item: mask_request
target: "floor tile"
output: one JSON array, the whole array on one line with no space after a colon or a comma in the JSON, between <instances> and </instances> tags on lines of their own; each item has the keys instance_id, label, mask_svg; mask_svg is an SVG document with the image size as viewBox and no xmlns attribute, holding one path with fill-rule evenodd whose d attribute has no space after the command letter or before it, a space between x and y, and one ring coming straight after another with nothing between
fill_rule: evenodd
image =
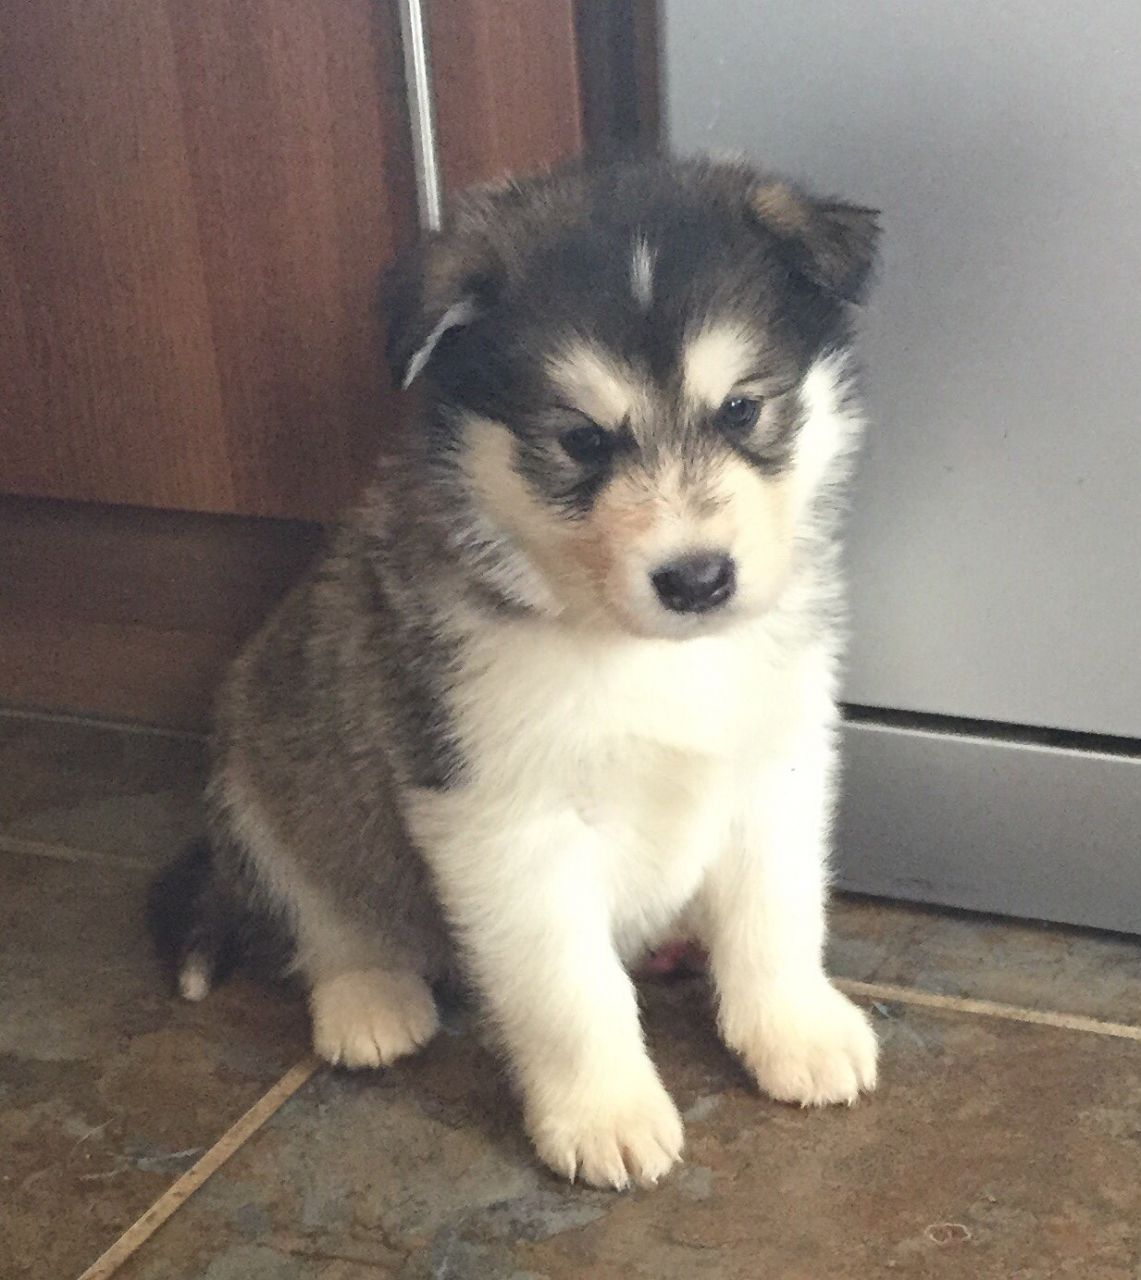
<instances>
[{"instance_id":1,"label":"floor tile","mask_svg":"<svg viewBox=\"0 0 1141 1280\"><path fill-rule=\"evenodd\" d=\"M127 861L150 862L163 859L199 830L199 803L204 777L205 745L198 739L78 721L0 714L0 837L102 853Z\"/></svg>"},{"instance_id":2,"label":"floor tile","mask_svg":"<svg viewBox=\"0 0 1141 1280\"><path fill-rule=\"evenodd\" d=\"M1141 1024L1141 938L1003 919L846 896L835 904L832 914L831 968L848 978L913 986L941 994L964 995L1016 1005L1078 1014L1106 1020Z\"/></svg>"},{"instance_id":3,"label":"floor tile","mask_svg":"<svg viewBox=\"0 0 1141 1280\"><path fill-rule=\"evenodd\" d=\"M804 1112L758 1099L714 1037L700 982L650 989L647 1019L662 1074L688 1117L687 1163L656 1190L617 1195L563 1185L536 1166L520 1134L517 1111L493 1063L471 1037L442 1038L419 1060L375 1078L324 1072L293 1100L127 1265L124 1280L362 1280L366 1277L550 1280L616 1277L805 1280L886 1275L1006 1280L1070 1276L1091 1280L1135 1280L1141 1266L1141 1058L1135 1044L1050 1029L895 1006L877 1019L884 1044L884 1079L880 1093L850 1109Z\"/></svg>"},{"instance_id":4,"label":"floor tile","mask_svg":"<svg viewBox=\"0 0 1141 1280\"><path fill-rule=\"evenodd\" d=\"M65 1280L91 1261L306 1048L304 1013L295 1003L236 982L203 1006L188 1006L172 999L150 953L143 927L144 875L45 858L0 854L0 1278Z\"/></svg>"}]
</instances>

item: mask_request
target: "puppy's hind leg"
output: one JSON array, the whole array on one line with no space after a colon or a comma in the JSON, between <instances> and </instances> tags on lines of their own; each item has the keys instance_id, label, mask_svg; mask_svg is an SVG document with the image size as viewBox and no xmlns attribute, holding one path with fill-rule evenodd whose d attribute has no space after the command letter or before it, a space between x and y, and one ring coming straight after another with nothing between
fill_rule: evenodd
<instances>
[{"instance_id":1,"label":"puppy's hind leg","mask_svg":"<svg viewBox=\"0 0 1141 1280\"><path fill-rule=\"evenodd\" d=\"M311 985L309 998L313 1028L313 1043L316 1054L330 1063L352 1069L383 1067L416 1051L432 1038L439 1026L436 1004L426 980L410 969L366 967L354 968L316 978Z\"/></svg>"},{"instance_id":2,"label":"puppy's hind leg","mask_svg":"<svg viewBox=\"0 0 1141 1280\"><path fill-rule=\"evenodd\" d=\"M303 976L308 988L315 1054L329 1062L352 1069L384 1067L416 1051L430 1040L438 1029L439 1017L431 988L414 960L379 937L370 938L359 922L340 917L327 903L306 892L302 902L294 902L298 950L296 967Z\"/></svg>"},{"instance_id":3,"label":"puppy's hind leg","mask_svg":"<svg viewBox=\"0 0 1141 1280\"><path fill-rule=\"evenodd\" d=\"M294 953L289 969L303 980L308 993L315 1053L328 1062L350 1068L383 1067L415 1051L431 1039L438 1027L438 1013L428 980L426 958L412 942L404 946L389 934L401 922L368 905L398 894L384 894L377 883L342 877L340 890L316 882L288 842L280 838L236 770L230 775L227 796L228 822L244 848L260 899L272 904L274 912L286 925Z\"/></svg>"}]
</instances>

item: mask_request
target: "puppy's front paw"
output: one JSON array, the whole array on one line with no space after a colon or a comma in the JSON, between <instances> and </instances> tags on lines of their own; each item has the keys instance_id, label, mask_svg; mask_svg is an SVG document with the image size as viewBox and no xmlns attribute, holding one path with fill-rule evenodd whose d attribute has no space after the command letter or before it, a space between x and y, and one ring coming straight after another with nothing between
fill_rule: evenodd
<instances>
[{"instance_id":1,"label":"puppy's front paw","mask_svg":"<svg viewBox=\"0 0 1141 1280\"><path fill-rule=\"evenodd\" d=\"M574 1181L577 1177L598 1188L626 1189L631 1183L644 1186L656 1184L680 1158L684 1140L682 1123L676 1107L651 1069L637 1089L616 1093L611 1089L577 1089L570 1099L533 1105L528 1110L528 1130L539 1156L552 1170Z\"/></svg>"},{"instance_id":2,"label":"puppy's front paw","mask_svg":"<svg viewBox=\"0 0 1141 1280\"><path fill-rule=\"evenodd\" d=\"M736 1046L763 1091L778 1100L808 1106L855 1102L860 1092L876 1088L878 1043L865 1014L825 979L821 978L775 992L760 1011L756 1030Z\"/></svg>"},{"instance_id":3,"label":"puppy's front paw","mask_svg":"<svg viewBox=\"0 0 1141 1280\"><path fill-rule=\"evenodd\" d=\"M349 972L315 983L310 996L315 1054L331 1063L351 1068L384 1067L424 1045L438 1029L438 1012L429 986L414 973L368 969Z\"/></svg>"}]
</instances>

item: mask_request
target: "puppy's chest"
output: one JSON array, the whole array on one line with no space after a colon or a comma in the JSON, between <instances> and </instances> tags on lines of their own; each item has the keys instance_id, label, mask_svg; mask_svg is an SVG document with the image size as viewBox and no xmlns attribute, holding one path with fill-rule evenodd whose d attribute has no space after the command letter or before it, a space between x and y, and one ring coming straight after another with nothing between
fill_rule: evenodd
<instances>
[{"instance_id":1,"label":"puppy's chest","mask_svg":"<svg viewBox=\"0 0 1141 1280\"><path fill-rule=\"evenodd\" d=\"M610 892L611 909L618 929L630 928L640 938L652 933L692 896L712 859L724 848L735 811L738 791L734 771L718 756L630 738L599 759L595 767L583 766L574 782L570 799L580 819L596 838L599 863Z\"/></svg>"},{"instance_id":2,"label":"puppy's chest","mask_svg":"<svg viewBox=\"0 0 1141 1280\"><path fill-rule=\"evenodd\" d=\"M564 636L555 629L533 633L522 629L485 638L469 648L454 691L452 708L462 743L477 765L510 760L525 774L561 764L572 770L606 761L612 771L626 764L638 772L655 772L651 761L659 756L732 760L788 719L792 689L788 673L757 659L757 647L740 638L709 637L684 643L622 639L609 642Z\"/></svg>"},{"instance_id":3,"label":"puppy's chest","mask_svg":"<svg viewBox=\"0 0 1141 1280\"><path fill-rule=\"evenodd\" d=\"M511 799L515 804L572 808L587 825L643 865L659 864L665 851L683 852L723 815L753 758L778 747L802 700L791 670L769 663L748 636L713 637L681 643L626 640L612 643L568 639L552 629L552 633L510 635L472 651L456 688L454 710L463 750L491 800Z\"/></svg>"}]
</instances>

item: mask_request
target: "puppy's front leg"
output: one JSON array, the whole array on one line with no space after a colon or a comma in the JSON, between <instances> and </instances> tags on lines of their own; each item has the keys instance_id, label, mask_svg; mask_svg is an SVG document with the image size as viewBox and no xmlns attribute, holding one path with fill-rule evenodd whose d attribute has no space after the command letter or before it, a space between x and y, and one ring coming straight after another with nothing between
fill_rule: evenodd
<instances>
[{"instance_id":1,"label":"puppy's front leg","mask_svg":"<svg viewBox=\"0 0 1141 1280\"><path fill-rule=\"evenodd\" d=\"M747 780L728 849L710 871L701 896L701 917L719 1002L719 1020L724 1041L742 1057L763 1090L775 1098L807 1106L854 1101L860 1091L875 1088L877 1048L875 1037L864 1014L829 982L823 967L832 748L823 731L819 739L789 761L769 763Z\"/></svg>"},{"instance_id":2,"label":"puppy's front leg","mask_svg":"<svg viewBox=\"0 0 1141 1280\"><path fill-rule=\"evenodd\" d=\"M483 836L466 822L453 838L435 841L430 854L446 909L458 931L473 974L504 1041L524 1099L527 1129L541 1158L558 1173L606 1188L655 1183L678 1160L683 1140L681 1121L645 1050L633 987L613 947L597 837L572 813L537 815Z\"/></svg>"}]
</instances>

